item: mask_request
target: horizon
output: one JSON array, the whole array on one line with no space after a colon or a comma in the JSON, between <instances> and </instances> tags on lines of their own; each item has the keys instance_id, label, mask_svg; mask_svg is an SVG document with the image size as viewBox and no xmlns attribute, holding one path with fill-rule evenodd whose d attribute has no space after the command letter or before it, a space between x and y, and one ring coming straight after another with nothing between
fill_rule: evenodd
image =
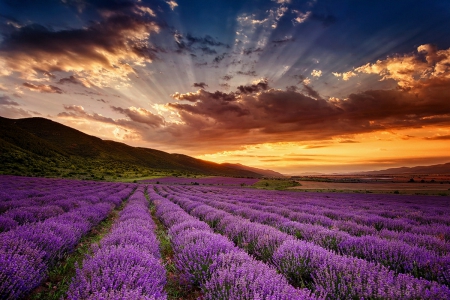
<instances>
[{"instance_id":1,"label":"horizon","mask_svg":"<svg viewBox=\"0 0 450 300\"><path fill-rule=\"evenodd\" d=\"M259 1L190 1L76 0L35 2L0 0L0 116L8 118L44 117L98 137L136 146L183 154L218 163L238 163L291 175L312 172L338 174L446 163L450 161L450 20L450 3L446 1L422 2L406 5L408 1L391 2L263 0Z\"/></svg>"}]
</instances>

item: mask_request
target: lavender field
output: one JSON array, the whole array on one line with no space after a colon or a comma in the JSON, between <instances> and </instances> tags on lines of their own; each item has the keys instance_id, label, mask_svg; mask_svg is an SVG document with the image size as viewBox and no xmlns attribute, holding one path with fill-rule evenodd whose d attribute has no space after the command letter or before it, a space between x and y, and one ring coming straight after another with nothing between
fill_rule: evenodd
<instances>
[{"instance_id":1,"label":"lavender field","mask_svg":"<svg viewBox=\"0 0 450 300\"><path fill-rule=\"evenodd\" d=\"M217 176L213 177L195 178L173 177L165 177L147 180L143 180L142 183L155 184L185 185L213 185L236 186L249 186L254 184L259 181L259 179L251 178L240 178L224 177Z\"/></svg>"},{"instance_id":2,"label":"lavender field","mask_svg":"<svg viewBox=\"0 0 450 300\"><path fill-rule=\"evenodd\" d=\"M83 237L95 233L108 217L112 220L112 226L91 245L79 263L73 265L73 274L65 279L67 283L61 293L63 299L320 299L450 299L450 202L448 197L361 194L336 194L254 190L237 186L233 187L169 184L131 184L0 176L0 299L51 299L44 295L36 296L57 264L75 254Z\"/></svg>"}]
</instances>

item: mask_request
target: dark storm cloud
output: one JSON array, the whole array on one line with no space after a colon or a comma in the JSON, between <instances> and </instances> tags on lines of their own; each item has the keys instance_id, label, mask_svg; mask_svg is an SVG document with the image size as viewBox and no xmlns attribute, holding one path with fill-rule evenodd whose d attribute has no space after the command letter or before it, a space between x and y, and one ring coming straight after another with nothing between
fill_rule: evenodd
<instances>
[{"instance_id":1,"label":"dark storm cloud","mask_svg":"<svg viewBox=\"0 0 450 300\"><path fill-rule=\"evenodd\" d=\"M197 37L190 35L192 34L187 34L186 39L188 41L189 45L197 44L212 46L221 46L225 47L229 46L221 42L215 40L215 39L208 35L206 35L203 37Z\"/></svg>"},{"instance_id":2,"label":"dark storm cloud","mask_svg":"<svg viewBox=\"0 0 450 300\"><path fill-rule=\"evenodd\" d=\"M317 98L316 99L320 98L320 96L318 92L308 85L304 84L303 85L303 92L309 96L313 98Z\"/></svg>"},{"instance_id":3,"label":"dark storm cloud","mask_svg":"<svg viewBox=\"0 0 450 300\"><path fill-rule=\"evenodd\" d=\"M257 72L253 70L254 71L240 71L236 72L236 74L240 75L251 76L255 76L253 77L259 76L255 73Z\"/></svg>"},{"instance_id":4,"label":"dark storm cloud","mask_svg":"<svg viewBox=\"0 0 450 300\"><path fill-rule=\"evenodd\" d=\"M191 102L196 102L197 100L204 101L208 101L210 100L222 102L231 102L236 100L236 94L234 93L225 93L218 91L213 92L213 93L203 90L201 90L197 91L199 92L182 94L176 93L172 95L171 94L172 98L179 100L185 100Z\"/></svg>"},{"instance_id":5,"label":"dark storm cloud","mask_svg":"<svg viewBox=\"0 0 450 300\"><path fill-rule=\"evenodd\" d=\"M243 86L243 85L238 86L237 89L243 94L254 93L260 91L267 90L269 87L267 79L265 79L255 84Z\"/></svg>"},{"instance_id":6,"label":"dark storm cloud","mask_svg":"<svg viewBox=\"0 0 450 300\"><path fill-rule=\"evenodd\" d=\"M27 82L23 83L23 86L33 91L36 91L44 93L56 93L61 94L65 92L61 89L52 85L50 85L40 84L36 85L32 83Z\"/></svg>"},{"instance_id":7,"label":"dark storm cloud","mask_svg":"<svg viewBox=\"0 0 450 300\"><path fill-rule=\"evenodd\" d=\"M5 35L0 45L0 62L6 65L9 70L18 72L27 76L42 72L49 74L59 71L82 73L93 82L101 84L110 78L121 78L135 72L129 64L148 62L155 58L155 49L148 44L148 37L150 33L159 29L144 7L130 1L79 1L85 5L94 5L99 8L109 10L100 21L92 22L84 28L55 31L39 24L33 24L16 29L15 31Z\"/></svg>"},{"instance_id":8,"label":"dark storm cloud","mask_svg":"<svg viewBox=\"0 0 450 300\"><path fill-rule=\"evenodd\" d=\"M15 106L19 106L19 104L11 99L9 96L3 95L5 96L0 96L0 105L6 105Z\"/></svg>"},{"instance_id":9,"label":"dark storm cloud","mask_svg":"<svg viewBox=\"0 0 450 300\"><path fill-rule=\"evenodd\" d=\"M189 52L196 57L195 52L199 51L204 54L210 55L217 54L216 48L229 48L229 45L223 43L214 39L212 36L206 35L203 37L198 37L188 34L185 36L178 32L174 33L175 42L177 47L176 52L181 53Z\"/></svg>"},{"instance_id":10,"label":"dark storm cloud","mask_svg":"<svg viewBox=\"0 0 450 300\"><path fill-rule=\"evenodd\" d=\"M242 53L245 55L250 55L254 53L259 53L263 52L263 49L258 47L259 48L249 48L243 49Z\"/></svg>"},{"instance_id":11,"label":"dark storm cloud","mask_svg":"<svg viewBox=\"0 0 450 300\"><path fill-rule=\"evenodd\" d=\"M57 82L60 84L65 84L69 83L72 84L81 84L81 82L73 76L70 76L66 78L62 78Z\"/></svg>"},{"instance_id":12,"label":"dark storm cloud","mask_svg":"<svg viewBox=\"0 0 450 300\"><path fill-rule=\"evenodd\" d=\"M226 54L227 53L223 53L223 54L216 56L213 60L214 63L219 63L225 58Z\"/></svg>"},{"instance_id":13,"label":"dark storm cloud","mask_svg":"<svg viewBox=\"0 0 450 300\"><path fill-rule=\"evenodd\" d=\"M285 37L285 38L277 40L272 41L271 43L275 45L279 45L291 42L294 42L295 40L294 38L290 37Z\"/></svg>"},{"instance_id":14,"label":"dark storm cloud","mask_svg":"<svg viewBox=\"0 0 450 300\"><path fill-rule=\"evenodd\" d=\"M206 46L201 47L199 49L205 54L210 55L217 54L217 51L216 50Z\"/></svg>"},{"instance_id":15,"label":"dark storm cloud","mask_svg":"<svg viewBox=\"0 0 450 300\"><path fill-rule=\"evenodd\" d=\"M442 124L450 125L450 103L446 95L450 95L450 82L448 79L438 84L432 80L422 80L420 85L427 87L413 92L400 89L390 90L370 90L351 94L345 99L324 99L313 89L305 85L302 91L292 88L284 91L272 89L265 82L239 87L236 92L225 93L220 91L212 92L201 90L195 93L179 94L171 95L175 100L192 102L190 104L176 103L168 104L172 109L177 110L184 124L177 126L178 132L198 132L197 142L204 143L211 137L221 138L224 144L235 144L282 141L299 140L329 139L335 136L341 136L385 130L392 130ZM447 140L448 136L435 136L427 139ZM356 141L346 138L339 143L355 143Z\"/></svg>"},{"instance_id":16,"label":"dark storm cloud","mask_svg":"<svg viewBox=\"0 0 450 300\"><path fill-rule=\"evenodd\" d=\"M298 91L298 87L296 86L287 86L286 89L288 91L294 92Z\"/></svg>"},{"instance_id":17,"label":"dark storm cloud","mask_svg":"<svg viewBox=\"0 0 450 300\"><path fill-rule=\"evenodd\" d=\"M195 83L194 82L193 87L198 87L203 89L208 86L207 84L203 82L198 82L200 83Z\"/></svg>"}]
</instances>

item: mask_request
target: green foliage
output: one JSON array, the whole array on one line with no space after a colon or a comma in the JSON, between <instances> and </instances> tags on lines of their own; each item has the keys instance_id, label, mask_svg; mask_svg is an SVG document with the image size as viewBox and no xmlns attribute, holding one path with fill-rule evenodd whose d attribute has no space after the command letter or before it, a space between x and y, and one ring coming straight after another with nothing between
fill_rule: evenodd
<instances>
[{"instance_id":1,"label":"green foliage","mask_svg":"<svg viewBox=\"0 0 450 300\"><path fill-rule=\"evenodd\" d=\"M117 218L119 213L124 207L124 202L121 206L112 211L109 216L98 225L93 228L87 235L83 237L78 245L73 252L68 254L54 266L48 270L48 278L42 285L34 290L27 298L33 300L54 300L63 299L70 285L72 279L75 275L76 265L81 266L84 258L88 254L90 254L92 244L98 244L103 237L109 232L114 222Z\"/></svg>"},{"instance_id":2,"label":"green foliage","mask_svg":"<svg viewBox=\"0 0 450 300\"><path fill-rule=\"evenodd\" d=\"M251 187L259 189L274 190L283 190L292 187L298 186L302 185L298 182L293 180L287 179L264 179L259 181L253 185Z\"/></svg>"},{"instance_id":3,"label":"green foliage","mask_svg":"<svg viewBox=\"0 0 450 300\"><path fill-rule=\"evenodd\" d=\"M258 174L245 170L231 168L179 154L170 154L165 152L147 148L132 147L125 144L111 141L102 140L58 123L42 118L30 118L14 120L0 117L0 174L7 174L27 176L59 177L94 180L110 180L131 181L143 178L166 176L170 174L177 176L213 175L239 177L259 177Z\"/></svg>"},{"instance_id":4,"label":"green foliage","mask_svg":"<svg viewBox=\"0 0 450 300\"><path fill-rule=\"evenodd\" d=\"M165 287L165 292L166 290L168 300L189 299L197 299L199 291L188 285L182 280L177 272L173 259L174 255L170 238L167 232L167 228L156 218L155 213L155 206L152 204L150 204L150 210L152 217L154 221L157 226L156 230L156 234L160 244L161 254L162 259L163 259L167 274L167 283Z\"/></svg>"}]
</instances>

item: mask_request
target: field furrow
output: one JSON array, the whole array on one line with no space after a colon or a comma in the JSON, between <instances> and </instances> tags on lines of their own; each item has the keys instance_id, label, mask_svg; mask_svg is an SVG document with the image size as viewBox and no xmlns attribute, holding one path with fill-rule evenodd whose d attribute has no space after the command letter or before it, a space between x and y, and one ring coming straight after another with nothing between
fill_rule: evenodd
<instances>
[{"instance_id":1,"label":"field furrow","mask_svg":"<svg viewBox=\"0 0 450 300\"><path fill-rule=\"evenodd\" d=\"M71 202L74 208L57 216L51 217L42 221L22 225L0 234L0 299L18 299L25 296L47 278L49 269L74 250L79 243L81 238L108 216L112 210L122 202L133 191L135 187L124 185L118 185L118 193L114 195L102 194L101 198L93 190L91 198L84 198ZM88 186L79 185L80 192L85 192ZM70 189L71 181L63 181L66 185ZM9 187L13 191L17 186L13 184ZM17 185L21 185L22 181L18 180Z\"/></svg>"},{"instance_id":2,"label":"field furrow","mask_svg":"<svg viewBox=\"0 0 450 300\"><path fill-rule=\"evenodd\" d=\"M245 249L250 253L263 260L274 265L294 283L309 287L313 290L331 295L341 295L346 297L383 298L389 298L396 297L400 299L445 299L450 297L450 290L446 287L426 280L418 279L406 274L396 274L385 267L354 257L342 256L311 243L301 241L270 226L252 222L241 217L237 217L231 214L204 204L200 200L194 201L188 199L189 195L187 192L183 197L170 193L170 188L164 190L160 188L160 193L178 204L188 212L210 223L220 232L227 236L239 246ZM291 259L300 259L305 256L310 257L297 272L291 269L284 267L287 263L284 257L293 253L299 253ZM287 244L296 249L291 251L279 252ZM291 268L295 269L297 264L288 259L292 264ZM338 283L333 278L340 278ZM396 294L392 294L394 290Z\"/></svg>"},{"instance_id":3,"label":"field furrow","mask_svg":"<svg viewBox=\"0 0 450 300\"><path fill-rule=\"evenodd\" d=\"M207 224L191 216L180 207L149 188L148 193L150 199L156 207L156 215L169 230L169 236L171 237L174 254L174 262L178 272L184 275L186 282L201 289L203 299L253 299L257 298L262 299L314 299L308 290L293 288L282 275L278 274L276 270L263 263L256 260L243 251L239 249L227 238L219 234L215 234Z\"/></svg>"},{"instance_id":4,"label":"field furrow","mask_svg":"<svg viewBox=\"0 0 450 300\"><path fill-rule=\"evenodd\" d=\"M147 200L144 194L145 187L141 185L130 198L127 204L120 214L110 233L103 238L98 245L93 245L93 253L84 259L83 264L76 270L76 274L71 283L66 298L70 300L81 299L164 299L168 298L163 290L166 282L166 273L161 261L159 244L155 232L156 226L151 217Z\"/></svg>"}]
</instances>

